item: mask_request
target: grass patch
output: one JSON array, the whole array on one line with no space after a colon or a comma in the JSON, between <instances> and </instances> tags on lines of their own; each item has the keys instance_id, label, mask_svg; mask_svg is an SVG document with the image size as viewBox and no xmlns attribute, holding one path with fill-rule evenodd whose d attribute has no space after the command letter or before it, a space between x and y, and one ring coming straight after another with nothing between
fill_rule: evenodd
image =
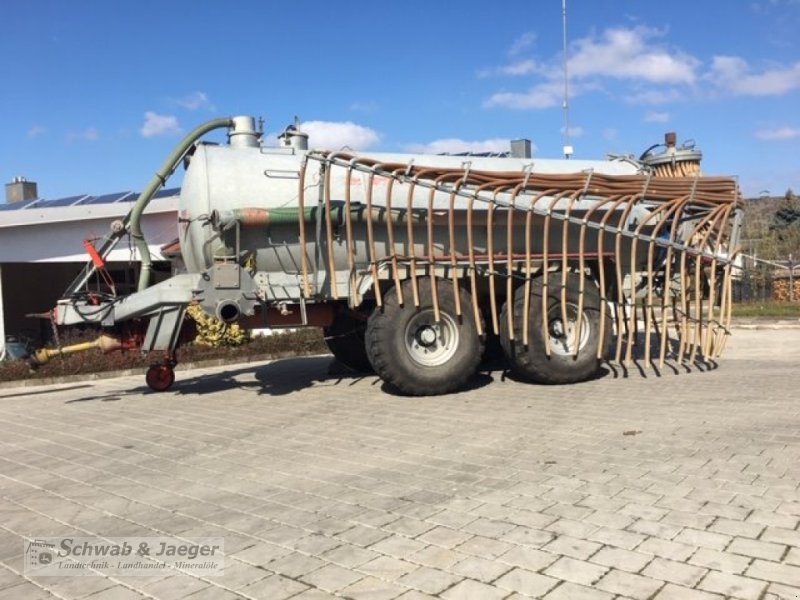
<instances>
[{"instance_id":1,"label":"grass patch","mask_svg":"<svg viewBox=\"0 0 800 600\"><path fill-rule=\"evenodd\" d=\"M732 313L734 317L762 317L785 318L800 318L800 303L756 302L749 302L747 303L737 303L733 305Z\"/></svg>"},{"instance_id":2,"label":"grass patch","mask_svg":"<svg viewBox=\"0 0 800 600\"><path fill-rule=\"evenodd\" d=\"M303 328L296 331L269 336L262 336L252 339L240 346L215 348L193 344L182 346L178 351L179 363L190 363L214 360L224 360L231 363L264 360L280 357L328 353L328 349L324 341L321 330L317 328ZM56 357L46 364L32 370L26 361L19 360L0 363L0 382L47 378L133 369L145 369L160 358L161 353L155 353L150 357L143 357L138 351L116 351L105 354L97 349L84 352ZM69 344L86 340L76 339L69 339Z\"/></svg>"}]
</instances>

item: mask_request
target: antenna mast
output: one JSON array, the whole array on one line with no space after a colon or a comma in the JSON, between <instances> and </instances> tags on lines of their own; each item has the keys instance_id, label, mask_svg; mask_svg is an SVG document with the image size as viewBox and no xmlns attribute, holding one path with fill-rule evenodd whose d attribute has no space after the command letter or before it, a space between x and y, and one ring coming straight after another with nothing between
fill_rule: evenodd
<instances>
[{"instance_id":1,"label":"antenna mast","mask_svg":"<svg viewBox=\"0 0 800 600\"><path fill-rule=\"evenodd\" d=\"M570 158L574 151L574 149L570 143L569 114L569 88L568 65L567 25L567 11L566 0L562 0L562 32L563 54L564 90L563 106L564 116L564 141L563 152L566 159Z\"/></svg>"}]
</instances>

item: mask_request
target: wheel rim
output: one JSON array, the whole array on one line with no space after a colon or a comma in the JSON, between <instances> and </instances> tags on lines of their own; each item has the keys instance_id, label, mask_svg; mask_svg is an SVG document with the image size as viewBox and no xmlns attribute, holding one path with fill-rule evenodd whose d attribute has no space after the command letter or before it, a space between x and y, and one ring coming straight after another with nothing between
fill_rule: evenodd
<instances>
[{"instance_id":1,"label":"wheel rim","mask_svg":"<svg viewBox=\"0 0 800 600\"><path fill-rule=\"evenodd\" d=\"M434 314L432 310L427 310L418 313L410 320L406 328L404 337L406 350L411 358L420 365L432 367L444 364L451 359L458 349L459 331L453 318L448 314L440 313L440 320L438 324L434 319Z\"/></svg>"},{"instance_id":2,"label":"wheel rim","mask_svg":"<svg viewBox=\"0 0 800 600\"><path fill-rule=\"evenodd\" d=\"M146 382L154 391L164 391L170 387L174 380L174 372L168 367L161 365L149 368L146 377Z\"/></svg>"},{"instance_id":3,"label":"wheel rim","mask_svg":"<svg viewBox=\"0 0 800 600\"><path fill-rule=\"evenodd\" d=\"M567 304L567 322L563 322L560 306L556 305L552 311L548 322L549 346L551 353L561 356L573 356L584 349L589 339L591 331L591 325L585 313L581 314L580 339L576 344L576 337L578 326L577 307L572 304Z\"/></svg>"}]
</instances>

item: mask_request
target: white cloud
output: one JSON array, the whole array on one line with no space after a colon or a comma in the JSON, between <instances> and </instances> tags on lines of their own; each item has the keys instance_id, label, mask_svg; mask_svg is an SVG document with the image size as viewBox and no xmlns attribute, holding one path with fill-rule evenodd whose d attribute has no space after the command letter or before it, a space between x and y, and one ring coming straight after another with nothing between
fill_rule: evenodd
<instances>
[{"instance_id":1,"label":"white cloud","mask_svg":"<svg viewBox=\"0 0 800 600\"><path fill-rule=\"evenodd\" d=\"M607 128L602 131L603 139L609 142L617 141L619 134L617 129L613 128Z\"/></svg>"},{"instance_id":2,"label":"white cloud","mask_svg":"<svg viewBox=\"0 0 800 600\"><path fill-rule=\"evenodd\" d=\"M33 125L27 132L27 137L31 139L42 136L48 132L47 128L41 125Z\"/></svg>"},{"instance_id":3,"label":"white cloud","mask_svg":"<svg viewBox=\"0 0 800 600\"><path fill-rule=\"evenodd\" d=\"M577 41L569 63L570 74L577 78L597 76L643 81L654 83L690 83L695 82L700 61L691 55L678 51L671 52L667 49L653 45L653 39L664 35L662 31L640 26L630 29L618 28L606 30L600 39L589 37Z\"/></svg>"},{"instance_id":4,"label":"white cloud","mask_svg":"<svg viewBox=\"0 0 800 600\"><path fill-rule=\"evenodd\" d=\"M594 90L605 90L629 103L659 105L683 101L688 98L711 99L726 96L777 96L800 90L800 62L785 64L773 64L758 68L739 56L715 56L705 63L690 53L668 46L663 40L667 31L639 25L611 28L575 41L570 48L569 71L571 96ZM483 104L486 108L500 107L518 109L545 109L559 106L563 99L563 80L562 57L557 55L544 62L534 57L512 55L512 60L507 64L479 71L479 77L535 77L533 84L527 91L502 89L488 97ZM654 111L645 116L646 122L665 122L670 117L665 111ZM533 42L522 36L512 47L524 51ZM800 6L800 0L766 0L770 3L795 2Z\"/></svg>"},{"instance_id":5,"label":"white cloud","mask_svg":"<svg viewBox=\"0 0 800 600\"><path fill-rule=\"evenodd\" d=\"M484 102L484 106L488 108L497 107L503 107L517 109L543 109L553 107L561 104L563 97L563 85L558 82L546 82L536 85L526 92L497 92Z\"/></svg>"},{"instance_id":6,"label":"white cloud","mask_svg":"<svg viewBox=\"0 0 800 600\"><path fill-rule=\"evenodd\" d=\"M697 81L701 61L689 54L658 43L664 32L643 26L628 28L615 28L576 41L572 47L568 66L571 82L569 95L574 96L588 91L601 89L604 80L622 80L636 87L628 93L627 101L655 103L673 100L677 92L644 86L681 85L688 86ZM530 58L521 58L509 64L479 72L479 77L540 75L542 79L526 92L504 91L495 93L484 102L484 107L502 107L520 109L543 109L559 106L563 99L562 57L558 56L546 63Z\"/></svg>"},{"instance_id":7,"label":"white cloud","mask_svg":"<svg viewBox=\"0 0 800 600\"><path fill-rule=\"evenodd\" d=\"M761 2L752 2L750 6L753 11L759 14L765 14L770 13L771 9L784 7L789 9L800 6L800 0L768 0Z\"/></svg>"},{"instance_id":8,"label":"white cloud","mask_svg":"<svg viewBox=\"0 0 800 600\"><path fill-rule=\"evenodd\" d=\"M722 90L737 95L757 96L780 95L800 88L800 61L788 67L777 67L758 73L753 73L747 61L738 56L714 56L707 78Z\"/></svg>"},{"instance_id":9,"label":"white cloud","mask_svg":"<svg viewBox=\"0 0 800 600\"><path fill-rule=\"evenodd\" d=\"M511 76L511 77L528 75L533 74L541 74L546 70L544 66L532 59L524 59L506 65L482 70L478 73L479 77Z\"/></svg>"},{"instance_id":10,"label":"white cloud","mask_svg":"<svg viewBox=\"0 0 800 600\"><path fill-rule=\"evenodd\" d=\"M786 126L770 129L762 129L755 132L755 137L762 140L769 141L776 141L796 139L800 138L800 128Z\"/></svg>"},{"instance_id":11,"label":"white cloud","mask_svg":"<svg viewBox=\"0 0 800 600\"><path fill-rule=\"evenodd\" d=\"M625 96L625 100L630 103L637 104L647 104L658 105L678 102L686 98L686 93L673 88L666 89L638 89Z\"/></svg>"},{"instance_id":12,"label":"white cloud","mask_svg":"<svg viewBox=\"0 0 800 600\"><path fill-rule=\"evenodd\" d=\"M99 139L99 133L97 129L93 127L89 127L79 131L74 131L67 133L67 141L95 141Z\"/></svg>"},{"instance_id":13,"label":"white cloud","mask_svg":"<svg viewBox=\"0 0 800 600\"><path fill-rule=\"evenodd\" d=\"M145 112L145 121L140 131L141 135L146 138L164 135L172 135L181 133L182 130L179 125L176 117L172 115L161 115L152 111Z\"/></svg>"},{"instance_id":14,"label":"white cloud","mask_svg":"<svg viewBox=\"0 0 800 600\"><path fill-rule=\"evenodd\" d=\"M582 137L585 133L584 127L579 126L569 126L569 136L574 138L578 138ZM560 130L563 136L565 132L566 128L562 126Z\"/></svg>"},{"instance_id":15,"label":"white cloud","mask_svg":"<svg viewBox=\"0 0 800 600\"><path fill-rule=\"evenodd\" d=\"M405 150L412 153L433 154L453 153L472 152L476 153L489 152L506 152L510 151L510 139L506 138L494 138L483 140L468 141L457 138L446 138L437 140L424 144L411 144L406 146Z\"/></svg>"},{"instance_id":16,"label":"white cloud","mask_svg":"<svg viewBox=\"0 0 800 600\"><path fill-rule=\"evenodd\" d=\"M564 82L558 79L540 83L534 86L526 92L498 92L484 102L484 108L503 107L517 109L543 109L563 105L564 95ZM569 94L571 99L587 92L596 90L600 88L599 84L592 82L571 82L569 89Z\"/></svg>"},{"instance_id":17,"label":"white cloud","mask_svg":"<svg viewBox=\"0 0 800 600\"><path fill-rule=\"evenodd\" d=\"M191 111L202 109L213 111L217 109L211 102L207 94L200 91L194 91L180 98L173 99L174 104Z\"/></svg>"},{"instance_id":18,"label":"white cloud","mask_svg":"<svg viewBox=\"0 0 800 600\"><path fill-rule=\"evenodd\" d=\"M509 56L515 56L520 54L535 44L537 37L534 32L525 32L513 42L509 50Z\"/></svg>"},{"instance_id":19,"label":"white cloud","mask_svg":"<svg viewBox=\"0 0 800 600\"><path fill-rule=\"evenodd\" d=\"M664 112L651 111L646 113L643 119L644 122L655 123L665 123L669 122L671 117L670 113Z\"/></svg>"},{"instance_id":20,"label":"white cloud","mask_svg":"<svg viewBox=\"0 0 800 600\"><path fill-rule=\"evenodd\" d=\"M301 130L309 135L309 146L316 148L338 149L346 147L356 150L365 150L377 144L380 140L380 134L373 129L350 122L310 121L301 124Z\"/></svg>"}]
</instances>

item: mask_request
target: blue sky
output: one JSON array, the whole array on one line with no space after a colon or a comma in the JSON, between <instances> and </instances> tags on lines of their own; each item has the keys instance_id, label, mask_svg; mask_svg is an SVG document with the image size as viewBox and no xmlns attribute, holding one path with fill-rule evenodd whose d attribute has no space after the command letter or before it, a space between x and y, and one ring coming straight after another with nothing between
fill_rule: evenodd
<instances>
[{"instance_id":1,"label":"blue sky","mask_svg":"<svg viewBox=\"0 0 800 600\"><path fill-rule=\"evenodd\" d=\"M42 198L141 189L183 133L211 117L239 114L263 115L267 133L279 132L298 115L311 134L313 146L346 145L367 151L444 151L506 149L508 138L532 138L536 156L559 157L563 143L561 24L561 0L360 2L192 1L27 0L0 4L0 73L0 177L6 182L19 175L37 181ZM568 0L572 143L576 158L603 158L607 152L638 154L674 129L681 140L692 138L703 151L706 173L739 175L745 194L783 194L788 187L800 189L800 0L702 1Z\"/></svg>"}]
</instances>

